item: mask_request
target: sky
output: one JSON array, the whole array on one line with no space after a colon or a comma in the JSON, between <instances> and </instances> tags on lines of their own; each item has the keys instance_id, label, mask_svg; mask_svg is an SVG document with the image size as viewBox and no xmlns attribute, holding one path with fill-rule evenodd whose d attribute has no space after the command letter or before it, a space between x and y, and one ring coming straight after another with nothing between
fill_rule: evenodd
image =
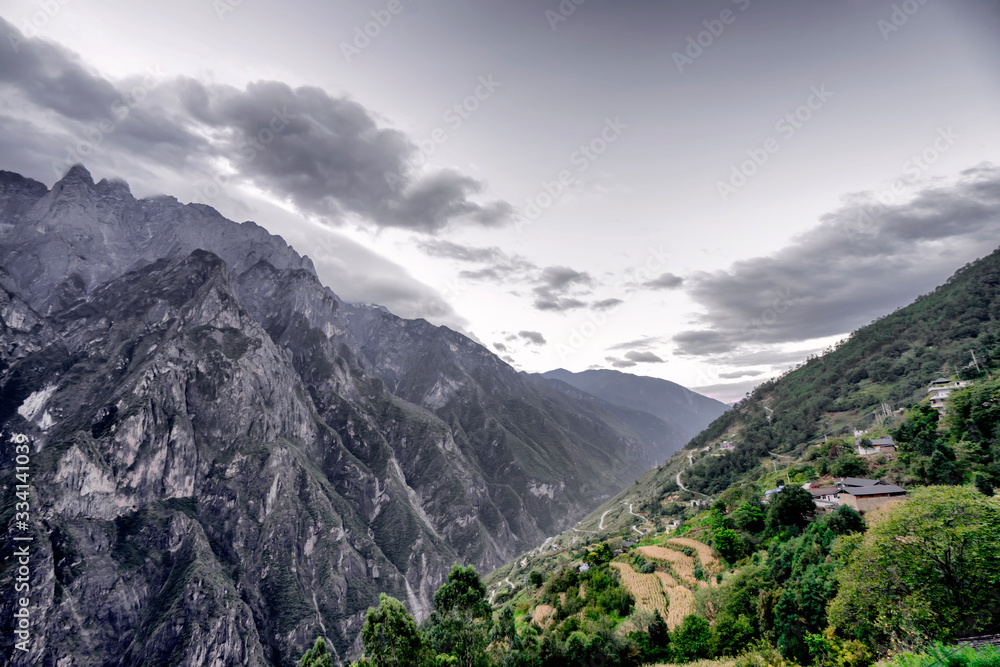
<instances>
[{"instance_id":1,"label":"sky","mask_svg":"<svg viewBox=\"0 0 1000 667\"><path fill-rule=\"evenodd\" d=\"M944 282L955 270L1000 246L1000 3L989 0L717 0L705 2L643 2L636 0L361 0L349 3L243 0L178 0L168 3L71 0L1 0L0 19L0 166L52 185L72 163L83 162L96 178L123 178L138 197L162 194L211 205L233 220L254 220L312 258L323 281L345 300L381 304L402 317L420 317L470 335L520 370L608 368L672 380L727 402Z\"/></svg>"}]
</instances>

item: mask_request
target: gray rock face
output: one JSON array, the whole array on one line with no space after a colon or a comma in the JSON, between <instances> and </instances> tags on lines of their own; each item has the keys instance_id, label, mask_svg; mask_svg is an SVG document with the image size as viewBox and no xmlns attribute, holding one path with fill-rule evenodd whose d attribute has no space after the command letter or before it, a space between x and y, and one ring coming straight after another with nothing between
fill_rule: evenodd
<instances>
[{"instance_id":1,"label":"gray rock face","mask_svg":"<svg viewBox=\"0 0 1000 667\"><path fill-rule=\"evenodd\" d=\"M347 304L320 283L309 260L252 222L236 224L206 206L181 204L170 197L136 200L123 182L94 182L83 167L75 167L53 188L0 171L0 480L4 493L2 589L13 588L14 437L28 436L32 450L32 652L8 654L11 664L80 665L291 665L318 634L326 637L340 663L356 652L364 613L383 591L403 600L418 617L429 612L432 595L456 559L488 571L571 524L636 478L653 460L648 447L610 410L529 381L469 338L421 320L403 321L380 308ZM0 625L11 628L13 607L0 609Z\"/></svg>"}]
</instances>

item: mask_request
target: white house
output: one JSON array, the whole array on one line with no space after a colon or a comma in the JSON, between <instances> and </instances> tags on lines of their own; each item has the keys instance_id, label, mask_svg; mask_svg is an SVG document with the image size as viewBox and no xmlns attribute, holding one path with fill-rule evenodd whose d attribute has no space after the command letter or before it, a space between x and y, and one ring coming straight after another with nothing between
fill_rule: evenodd
<instances>
[{"instance_id":1,"label":"white house","mask_svg":"<svg viewBox=\"0 0 1000 667\"><path fill-rule=\"evenodd\" d=\"M957 381L953 382L946 378L939 378L933 381L928 389L931 400L931 404L942 416L945 412L945 404L946 400L951 394L955 390L973 385L972 381Z\"/></svg>"}]
</instances>

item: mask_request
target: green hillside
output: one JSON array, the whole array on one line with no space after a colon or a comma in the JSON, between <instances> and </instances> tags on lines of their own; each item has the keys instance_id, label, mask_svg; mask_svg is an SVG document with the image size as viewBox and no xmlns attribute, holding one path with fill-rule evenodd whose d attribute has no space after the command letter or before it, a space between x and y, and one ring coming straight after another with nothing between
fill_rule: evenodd
<instances>
[{"instance_id":1,"label":"green hillside","mask_svg":"<svg viewBox=\"0 0 1000 667\"><path fill-rule=\"evenodd\" d=\"M962 269L940 289L852 334L836 348L763 385L691 441L686 449L646 474L571 529L491 573L485 580L458 567L435 599L435 613L422 624L401 622L391 600L370 613L366 628L368 664L404 664L384 659L390 647L382 633L394 608L412 650L406 664L527 665L644 665L687 662L720 667L867 667L882 659L891 667L1000 665L1000 650L954 647L959 638L1000 631L1000 500L993 492L1000 483L1000 362L997 316L1000 312L1000 256L999 252ZM906 486L906 498L862 515L847 505L823 513L803 483L832 484L837 477L866 477ZM944 418L929 403L927 386L938 377L973 381L948 397ZM854 451L856 429L866 438L894 437L896 450L860 457ZM765 489L786 486L762 504ZM733 450L719 447L723 440L736 444Z\"/></svg>"},{"instance_id":2,"label":"green hillside","mask_svg":"<svg viewBox=\"0 0 1000 667\"><path fill-rule=\"evenodd\" d=\"M987 378L987 369L1000 367L1000 250L958 271L946 284L911 304L858 330L840 344L781 377L758 386L754 392L716 420L686 446L690 450L700 450L727 439L740 443L735 453L725 457L705 457L683 476L687 487L708 494L719 493L759 465L759 459L769 453L800 455L807 446L827 437L852 436L855 430L868 430L878 425L876 413L887 403L891 414L890 427L900 420L899 411L926 399L929 382L939 377L972 380Z\"/></svg>"}]
</instances>

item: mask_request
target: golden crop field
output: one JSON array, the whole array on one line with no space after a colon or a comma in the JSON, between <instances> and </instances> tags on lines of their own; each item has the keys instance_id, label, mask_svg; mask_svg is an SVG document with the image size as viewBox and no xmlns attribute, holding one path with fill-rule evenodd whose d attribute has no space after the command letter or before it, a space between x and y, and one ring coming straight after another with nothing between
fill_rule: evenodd
<instances>
[{"instance_id":1,"label":"golden crop field","mask_svg":"<svg viewBox=\"0 0 1000 667\"><path fill-rule=\"evenodd\" d=\"M639 574L629 564L618 562L610 563L621 575L623 583L630 592L635 600L636 609L651 611L658 609L663 617L667 617L667 602L659 578L654 574Z\"/></svg>"},{"instance_id":2,"label":"golden crop field","mask_svg":"<svg viewBox=\"0 0 1000 667\"><path fill-rule=\"evenodd\" d=\"M550 622L551 624L551 617L556 608L549 605L539 605L535 608L532 621L540 627L547 627Z\"/></svg>"},{"instance_id":3,"label":"golden crop field","mask_svg":"<svg viewBox=\"0 0 1000 667\"><path fill-rule=\"evenodd\" d=\"M708 572L715 573L721 572L723 568L719 560L711 547L701 542L687 538L675 538L667 540L667 543L689 548L694 549L697 553L704 569Z\"/></svg>"},{"instance_id":4,"label":"golden crop field","mask_svg":"<svg viewBox=\"0 0 1000 667\"><path fill-rule=\"evenodd\" d=\"M656 573L660 580L669 600L668 607L668 613L665 619L669 628L673 631L680 625L685 617L694 612L695 604L693 593L687 588L678 584L676 580L668 574L663 572Z\"/></svg>"},{"instance_id":5,"label":"golden crop field","mask_svg":"<svg viewBox=\"0 0 1000 667\"><path fill-rule=\"evenodd\" d=\"M636 549L644 557L669 563L684 583L694 587L698 587L698 582L694 576L694 560L690 557L678 551L668 548L656 546L641 546Z\"/></svg>"}]
</instances>

